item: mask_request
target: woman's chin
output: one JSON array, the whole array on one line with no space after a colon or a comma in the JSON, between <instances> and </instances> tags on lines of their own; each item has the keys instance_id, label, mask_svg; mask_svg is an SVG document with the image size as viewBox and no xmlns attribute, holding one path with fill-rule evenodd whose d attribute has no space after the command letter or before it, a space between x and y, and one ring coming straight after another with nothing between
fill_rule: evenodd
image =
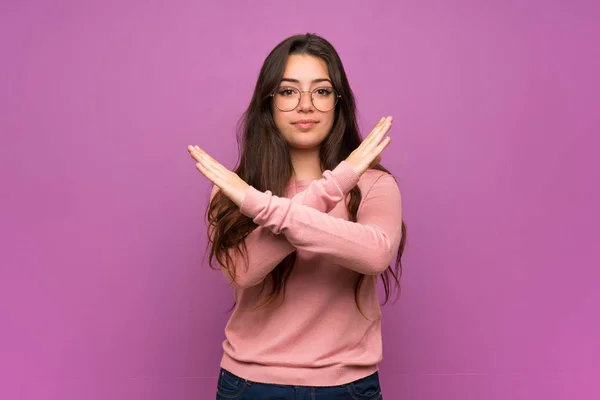
<instances>
[{"instance_id":1,"label":"woman's chin","mask_svg":"<svg viewBox=\"0 0 600 400\"><path fill-rule=\"evenodd\" d=\"M287 141L290 143L290 147L297 149L308 150L318 148L321 144L324 138L316 141L314 137L303 137L295 137Z\"/></svg>"},{"instance_id":2,"label":"woman's chin","mask_svg":"<svg viewBox=\"0 0 600 400\"><path fill-rule=\"evenodd\" d=\"M289 144L292 149L301 150L310 150L319 148L320 144L320 142L308 142L296 141Z\"/></svg>"}]
</instances>

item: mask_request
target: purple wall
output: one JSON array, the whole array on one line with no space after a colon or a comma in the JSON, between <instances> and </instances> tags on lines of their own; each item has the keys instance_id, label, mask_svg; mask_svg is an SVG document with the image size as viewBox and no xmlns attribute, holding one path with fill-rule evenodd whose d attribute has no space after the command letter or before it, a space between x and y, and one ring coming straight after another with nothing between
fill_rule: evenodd
<instances>
[{"instance_id":1,"label":"purple wall","mask_svg":"<svg viewBox=\"0 0 600 400\"><path fill-rule=\"evenodd\" d=\"M277 42L294 33L316 32L330 40L339 51L357 97L362 127L368 129L383 115L394 115L393 141L384 154L384 163L400 180L410 237L406 254L401 302L384 307L384 359L380 371L386 399L452 400L537 399L600 399L600 299L597 206L600 200L598 81L599 61L597 1L349 1L325 2L61 1L3 1L0 7L0 149L1 155L0 398L44 400L213 399L224 330L233 296L224 281L202 261L206 239L203 218L210 185L195 169L185 147L191 143L201 145L230 168L236 162L235 123L248 102L262 61Z\"/></svg>"}]
</instances>

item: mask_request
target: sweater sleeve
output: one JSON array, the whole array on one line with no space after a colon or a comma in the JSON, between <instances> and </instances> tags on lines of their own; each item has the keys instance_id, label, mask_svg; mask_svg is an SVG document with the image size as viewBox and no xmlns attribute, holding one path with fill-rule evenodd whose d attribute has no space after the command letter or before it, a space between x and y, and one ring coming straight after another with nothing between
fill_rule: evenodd
<instances>
[{"instance_id":1,"label":"sweater sleeve","mask_svg":"<svg viewBox=\"0 0 600 400\"><path fill-rule=\"evenodd\" d=\"M331 262L366 275L376 275L385 271L395 257L401 238L402 211L401 206L401 194L395 179L390 174L383 174L378 177L364 196L357 214L357 222L353 222L322 213L305 205L296 203L288 199L275 196L269 191L262 192L250 186L241 205L241 212L250 217L262 227L268 228L275 235L282 233L292 245L298 248L321 254Z\"/></svg>"},{"instance_id":2,"label":"sweater sleeve","mask_svg":"<svg viewBox=\"0 0 600 400\"><path fill-rule=\"evenodd\" d=\"M228 282L235 287L241 288L250 287L260 283L282 260L296 249L287 239L284 235L280 235L260 225L245 238L245 242L248 258L234 249L230 249L229 253L236 267L236 275L234 281L227 267L221 266L221 271ZM324 171L321 179L311 182L306 189L287 200L296 205L310 208L319 213L326 213L331 211L349 192L358 182L359 177L346 162L342 161L333 171ZM211 200L219 189L214 185L211 192ZM212 231L209 226L209 232L212 238Z\"/></svg>"}]
</instances>

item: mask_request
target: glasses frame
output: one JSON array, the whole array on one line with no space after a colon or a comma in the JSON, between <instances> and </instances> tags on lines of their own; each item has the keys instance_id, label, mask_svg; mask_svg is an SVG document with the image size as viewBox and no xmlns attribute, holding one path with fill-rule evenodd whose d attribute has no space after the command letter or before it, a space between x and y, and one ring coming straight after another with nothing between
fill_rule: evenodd
<instances>
[{"instance_id":1,"label":"glasses frame","mask_svg":"<svg viewBox=\"0 0 600 400\"><path fill-rule=\"evenodd\" d=\"M278 88L268 95L273 99L273 103L277 109L283 112L291 112L295 110L300 104L302 100L303 93L310 93L311 103L315 109L321 112L328 112L334 110L337 105L339 100L342 96L339 94L335 88L326 86L317 87L311 91L302 91L292 86L283 86ZM293 89L298 91L300 95L297 103L292 109L288 110L283 110L277 106L276 102L274 99L276 92L283 88L288 88ZM313 95L315 91L319 90L321 89L329 89L333 90L336 95L335 103L331 109L324 111L319 109L314 103Z\"/></svg>"}]
</instances>

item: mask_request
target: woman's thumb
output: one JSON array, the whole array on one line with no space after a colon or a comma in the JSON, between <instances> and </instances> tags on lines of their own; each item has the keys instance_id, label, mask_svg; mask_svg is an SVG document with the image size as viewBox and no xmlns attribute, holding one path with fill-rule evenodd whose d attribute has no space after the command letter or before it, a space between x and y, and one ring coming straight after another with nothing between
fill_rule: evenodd
<instances>
[{"instance_id":1,"label":"woman's thumb","mask_svg":"<svg viewBox=\"0 0 600 400\"><path fill-rule=\"evenodd\" d=\"M369 166L370 169L379 163L380 163L382 159L381 155L377 155L374 160L373 160Z\"/></svg>"}]
</instances>

